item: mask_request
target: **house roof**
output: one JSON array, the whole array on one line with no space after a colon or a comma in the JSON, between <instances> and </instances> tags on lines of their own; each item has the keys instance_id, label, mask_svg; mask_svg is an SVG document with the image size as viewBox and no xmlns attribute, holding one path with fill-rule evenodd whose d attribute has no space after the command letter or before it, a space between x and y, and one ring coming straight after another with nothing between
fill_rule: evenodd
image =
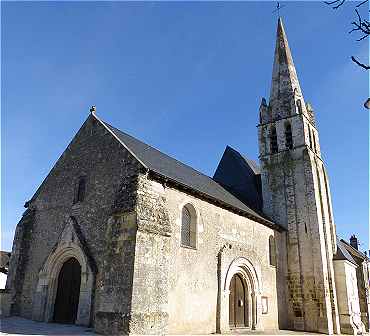
<instances>
[{"instance_id":1,"label":"house roof","mask_svg":"<svg viewBox=\"0 0 370 336\"><path fill-rule=\"evenodd\" d=\"M356 249L352 246L348 242L343 239L339 240L341 241L346 249L351 255L363 260L367 260L369 258L364 253Z\"/></svg>"},{"instance_id":2,"label":"house roof","mask_svg":"<svg viewBox=\"0 0 370 336\"><path fill-rule=\"evenodd\" d=\"M239 212L245 216L253 219L275 229L285 229L253 210L242 201L229 192L213 179L201 173L187 165L173 158L150 146L105 122L94 115L96 119L100 121L143 166L156 175L181 186L196 192L227 207L231 208Z\"/></svg>"},{"instance_id":3,"label":"house roof","mask_svg":"<svg viewBox=\"0 0 370 336\"><path fill-rule=\"evenodd\" d=\"M357 264L351 255L347 250L343 242L337 238L337 252L333 257L334 260L346 260L357 266Z\"/></svg>"}]
</instances>

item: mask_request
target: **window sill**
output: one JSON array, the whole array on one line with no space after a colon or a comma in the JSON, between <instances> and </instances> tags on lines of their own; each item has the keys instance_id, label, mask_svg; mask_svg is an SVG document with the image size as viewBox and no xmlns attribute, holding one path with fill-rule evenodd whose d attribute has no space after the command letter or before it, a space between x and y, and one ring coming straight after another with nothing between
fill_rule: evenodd
<instances>
[{"instance_id":1,"label":"window sill","mask_svg":"<svg viewBox=\"0 0 370 336\"><path fill-rule=\"evenodd\" d=\"M195 247L186 245L180 244L180 247L192 250L197 250L197 248Z\"/></svg>"}]
</instances>

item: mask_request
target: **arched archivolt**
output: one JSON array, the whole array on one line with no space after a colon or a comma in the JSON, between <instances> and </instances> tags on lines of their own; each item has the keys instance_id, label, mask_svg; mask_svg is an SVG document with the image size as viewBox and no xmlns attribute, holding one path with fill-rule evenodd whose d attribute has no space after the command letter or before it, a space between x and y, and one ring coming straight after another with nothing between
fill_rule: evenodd
<instances>
[{"instance_id":1,"label":"arched archivolt","mask_svg":"<svg viewBox=\"0 0 370 336\"><path fill-rule=\"evenodd\" d=\"M179 209L181 215L181 212L184 207L188 207L189 209L195 217L198 220L200 216L200 213L198 208L195 204L191 199L186 199L178 205L178 209Z\"/></svg>"},{"instance_id":2,"label":"arched archivolt","mask_svg":"<svg viewBox=\"0 0 370 336\"><path fill-rule=\"evenodd\" d=\"M54 307L58 283L58 276L64 263L71 258L75 258L79 263L81 267L81 281L78 310L76 324L89 326L90 322L91 306L92 295L95 278L95 265L83 245L76 221L70 217L55 247L46 259L38 275L38 281L33 303L33 319L41 321L51 322L53 318Z\"/></svg>"},{"instance_id":3,"label":"arched archivolt","mask_svg":"<svg viewBox=\"0 0 370 336\"><path fill-rule=\"evenodd\" d=\"M260 312L261 286L260 279L256 270L251 261L244 257L240 257L233 260L227 270L223 286L224 293L225 293L224 297L227 298L229 297L229 290L231 281L234 275L238 274L242 277L244 285L245 285L250 296L249 311L249 321L248 325L253 329L258 329ZM230 302L227 300L223 303L229 306ZM229 311L226 308L225 311Z\"/></svg>"},{"instance_id":4,"label":"arched archivolt","mask_svg":"<svg viewBox=\"0 0 370 336\"><path fill-rule=\"evenodd\" d=\"M255 268L251 262L247 259L243 257L240 257L233 260L228 269L225 279L224 286L224 290L228 290L231 280L234 274L239 273L245 278L249 280L251 287L252 292L260 293L260 281Z\"/></svg>"}]
</instances>

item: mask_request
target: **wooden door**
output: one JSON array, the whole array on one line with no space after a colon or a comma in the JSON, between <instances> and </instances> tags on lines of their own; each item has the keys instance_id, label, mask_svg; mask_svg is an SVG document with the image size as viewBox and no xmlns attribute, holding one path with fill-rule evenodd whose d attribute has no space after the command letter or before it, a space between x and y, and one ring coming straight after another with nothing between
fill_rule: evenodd
<instances>
[{"instance_id":1,"label":"wooden door","mask_svg":"<svg viewBox=\"0 0 370 336\"><path fill-rule=\"evenodd\" d=\"M61 323L75 323L77 316L79 300L81 279L81 267L78 261L74 258L71 258L63 264L58 277L58 285L54 308L54 321Z\"/></svg>"},{"instance_id":2,"label":"wooden door","mask_svg":"<svg viewBox=\"0 0 370 336\"><path fill-rule=\"evenodd\" d=\"M238 274L235 274L232 279L230 284L229 309L229 323L231 328L235 328L246 327L248 326L248 317L247 313L248 305L246 301L247 296L243 282L241 278Z\"/></svg>"}]
</instances>

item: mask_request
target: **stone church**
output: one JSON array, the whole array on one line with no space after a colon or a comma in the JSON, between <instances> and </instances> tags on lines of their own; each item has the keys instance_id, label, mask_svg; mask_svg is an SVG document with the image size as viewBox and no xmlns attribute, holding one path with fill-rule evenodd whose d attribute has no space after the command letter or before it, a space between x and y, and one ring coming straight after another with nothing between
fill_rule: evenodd
<instances>
[{"instance_id":1,"label":"stone church","mask_svg":"<svg viewBox=\"0 0 370 336\"><path fill-rule=\"evenodd\" d=\"M227 147L213 177L209 177L174 159L103 121L93 107L89 116L34 195L25 205L26 210L16 229L7 283L9 313L38 321L70 323L94 327L96 331L105 334L193 334L228 333L239 328L258 330L290 329L321 332L326 334L362 332L369 327L369 259L359 250L354 236L349 243L336 237L328 177L320 150L319 135L312 106L304 100L283 25L280 18L278 22L270 100L263 99L259 108L258 140L260 161L258 165L231 147Z\"/></svg>"}]
</instances>

